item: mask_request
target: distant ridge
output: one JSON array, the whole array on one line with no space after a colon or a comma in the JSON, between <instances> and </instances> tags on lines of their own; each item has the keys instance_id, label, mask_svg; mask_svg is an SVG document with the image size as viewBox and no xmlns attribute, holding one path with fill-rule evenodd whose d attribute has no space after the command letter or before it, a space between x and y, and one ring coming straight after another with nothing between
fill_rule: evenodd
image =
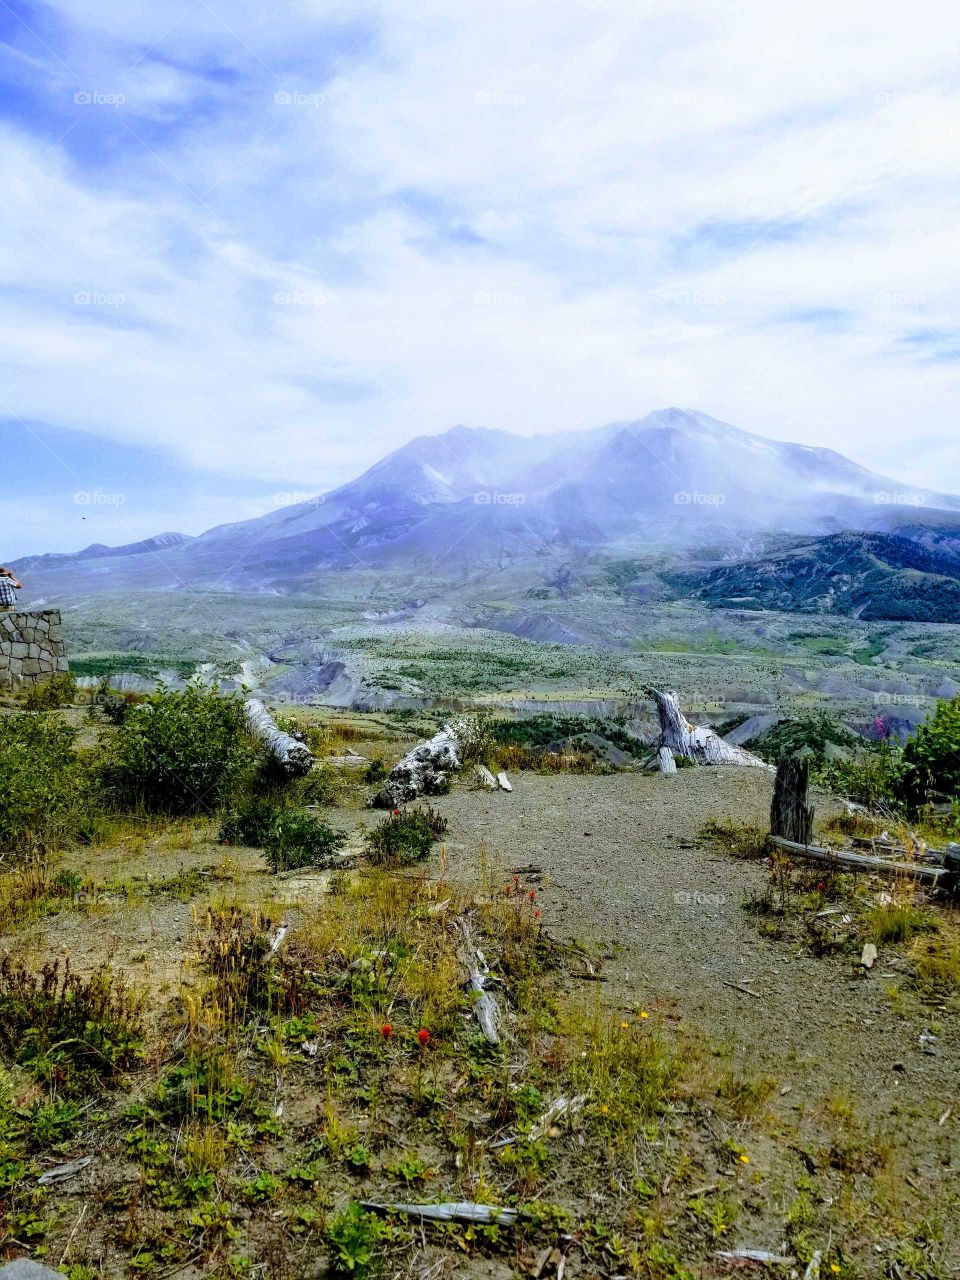
<instances>
[{"instance_id":1,"label":"distant ridge","mask_svg":"<svg viewBox=\"0 0 960 1280\"><path fill-rule=\"evenodd\" d=\"M868 470L832 450L770 440L695 411L672 408L590 430L527 437L497 430L457 426L438 436L418 436L336 490L251 520L216 526L194 539L173 532L115 549L97 545L70 556L29 557L17 563L46 595L131 589L182 590L185 584L225 591L311 594L328 574L360 569L406 570L429 578L495 570L549 553L578 557L606 548L647 545L664 555L707 544L723 544L726 557L740 557L758 533L823 536L850 529L889 534L909 526L909 537L933 548L960 527L960 498L906 486Z\"/></svg>"}]
</instances>

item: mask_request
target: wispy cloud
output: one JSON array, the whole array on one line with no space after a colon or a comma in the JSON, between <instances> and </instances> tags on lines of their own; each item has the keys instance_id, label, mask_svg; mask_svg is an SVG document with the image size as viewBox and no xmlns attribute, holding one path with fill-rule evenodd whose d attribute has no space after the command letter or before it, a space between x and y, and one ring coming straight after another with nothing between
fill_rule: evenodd
<instances>
[{"instance_id":1,"label":"wispy cloud","mask_svg":"<svg viewBox=\"0 0 960 1280\"><path fill-rule=\"evenodd\" d=\"M960 17L952 3L924 0L923 12L856 0L790 12L755 0L723 7L705 1L489 0L482 7L413 0L271 6L246 0L14 3L1 5L0 58L10 86L0 140L6 249L0 250L0 420L41 422L141 452L160 446L190 474L210 477L211 499L235 482L239 516L257 502L245 482L328 489L413 434L464 422L530 432L632 418L662 404L691 404L756 431L836 448L911 482L958 490L956 343L910 336L958 332L960 97L952 64ZM173 513L142 507L137 537ZM910 441L919 431L932 443L921 456Z\"/></svg>"}]
</instances>

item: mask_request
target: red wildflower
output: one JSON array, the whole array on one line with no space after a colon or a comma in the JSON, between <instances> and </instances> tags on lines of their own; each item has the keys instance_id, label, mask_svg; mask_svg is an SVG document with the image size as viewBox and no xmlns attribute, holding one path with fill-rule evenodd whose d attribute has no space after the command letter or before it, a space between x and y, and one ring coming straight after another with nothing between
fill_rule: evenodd
<instances>
[{"instance_id":1,"label":"red wildflower","mask_svg":"<svg viewBox=\"0 0 960 1280\"><path fill-rule=\"evenodd\" d=\"M536 896L536 892L533 888L529 892L529 897L531 902L535 901Z\"/></svg>"},{"instance_id":2,"label":"red wildflower","mask_svg":"<svg viewBox=\"0 0 960 1280\"><path fill-rule=\"evenodd\" d=\"M534 911L534 918L538 920L541 916L541 911L538 909Z\"/></svg>"},{"instance_id":3,"label":"red wildflower","mask_svg":"<svg viewBox=\"0 0 960 1280\"><path fill-rule=\"evenodd\" d=\"M400 812L399 808L394 808L392 811L392 815L395 816L399 816Z\"/></svg>"},{"instance_id":4,"label":"red wildflower","mask_svg":"<svg viewBox=\"0 0 960 1280\"><path fill-rule=\"evenodd\" d=\"M380 1033L383 1038L388 1039L393 1036L393 1025L386 1023L380 1027Z\"/></svg>"},{"instance_id":5,"label":"red wildflower","mask_svg":"<svg viewBox=\"0 0 960 1280\"><path fill-rule=\"evenodd\" d=\"M425 1047L431 1037L430 1031L422 1027L417 1033L417 1038L420 1045Z\"/></svg>"}]
</instances>

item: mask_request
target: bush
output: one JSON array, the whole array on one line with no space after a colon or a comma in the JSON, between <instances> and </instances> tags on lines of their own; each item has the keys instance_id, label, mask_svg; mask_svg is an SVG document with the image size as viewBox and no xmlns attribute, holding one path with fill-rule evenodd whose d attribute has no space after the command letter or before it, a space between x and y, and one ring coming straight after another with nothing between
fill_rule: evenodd
<instances>
[{"instance_id":1,"label":"bush","mask_svg":"<svg viewBox=\"0 0 960 1280\"><path fill-rule=\"evenodd\" d=\"M853 757L847 760L827 761L814 771L814 780L830 791L872 809L884 809L894 813L903 808L903 758L900 748L885 739L874 743L864 744Z\"/></svg>"},{"instance_id":2,"label":"bush","mask_svg":"<svg viewBox=\"0 0 960 1280\"><path fill-rule=\"evenodd\" d=\"M782 720L765 733L752 744L753 750L765 760L775 763L783 756L802 754L809 756L814 764L819 764L828 759L858 746L862 740L832 717L823 712Z\"/></svg>"},{"instance_id":3,"label":"bush","mask_svg":"<svg viewBox=\"0 0 960 1280\"><path fill-rule=\"evenodd\" d=\"M267 840L273 823L282 811L273 799L259 796L249 797L239 805L231 808L226 812L221 825L218 839L229 843L263 848Z\"/></svg>"},{"instance_id":4,"label":"bush","mask_svg":"<svg viewBox=\"0 0 960 1280\"><path fill-rule=\"evenodd\" d=\"M26 710L35 711L55 710L71 704L76 700L77 689L75 676L68 672L59 672L42 682L29 686L23 695L22 704Z\"/></svg>"},{"instance_id":5,"label":"bush","mask_svg":"<svg viewBox=\"0 0 960 1280\"><path fill-rule=\"evenodd\" d=\"M295 810L286 810L276 814L269 826L262 845L273 873L305 867L326 867L333 864L335 854L345 842L345 835L311 814Z\"/></svg>"},{"instance_id":6,"label":"bush","mask_svg":"<svg viewBox=\"0 0 960 1280\"><path fill-rule=\"evenodd\" d=\"M935 799L952 800L960 795L960 696L949 700L939 700L933 716L919 726L903 747L903 787L906 800L915 809Z\"/></svg>"},{"instance_id":7,"label":"bush","mask_svg":"<svg viewBox=\"0 0 960 1280\"><path fill-rule=\"evenodd\" d=\"M37 973L7 953L0 960L0 1047L37 1079L56 1086L64 1093L85 1094L92 1085L112 1078L139 1060L143 1033L142 999L128 988L123 979L102 968L86 979L72 973L68 962L49 961Z\"/></svg>"},{"instance_id":8,"label":"bush","mask_svg":"<svg viewBox=\"0 0 960 1280\"><path fill-rule=\"evenodd\" d=\"M247 735L242 698L235 695L221 697L216 689L188 685L183 691L159 690L140 705L126 706L108 755L107 778L118 802L169 814L189 814L216 809L254 760L254 748Z\"/></svg>"},{"instance_id":9,"label":"bush","mask_svg":"<svg viewBox=\"0 0 960 1280\"><path fill-rule=\"evenodd\" d=\"M377 865L393 867L410 865L427 857L435 841L446 829L446 820L437 812L428 808L396 812L387 817L367 834L367 845L371 861Z\"/></svg>"},{"instance_id":10,"label":"bush","mask_svg":"<svg viewBox=\"0 0 960 1280\"><path fill-rule=\"evenodd\" d=\"M359 1280L373 1275L379 1268L378 1247L385 1234L386 1229L383 1221L374 1214L363 1210L359 1205L352 1203L346 1211L328 1223L325 1234L331 1251L330 1271L333 1276L342 1277L349 1276Z\"/></svg>"},{"instance_id":11,"label":"bush","mask_svg":"<svg viewBox=\"0 0 960 1280\"><path fill-rule=\"evenodd\" d=\"M54 716L39 712L34 715L11 715L0 718L0 848L22 854L41 851L72 833L80 819L84 797L84 770L74 750L76 731Z\"/></svg>"}]
</instances>

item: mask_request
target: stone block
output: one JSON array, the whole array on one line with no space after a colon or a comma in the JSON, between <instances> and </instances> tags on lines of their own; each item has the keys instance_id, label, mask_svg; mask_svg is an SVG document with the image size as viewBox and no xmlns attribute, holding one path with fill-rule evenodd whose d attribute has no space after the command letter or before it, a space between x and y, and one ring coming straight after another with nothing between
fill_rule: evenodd
<instances>
[{"instance_id":1,"label":"stone block","mask_svg":"<svg viewBox=\"0 0 960 1280\"><path fill-rule=\"evenodd\" d=\"M19 642L14 642L10 648L11 657L22 659L28 657L28 647L25 643Z\"/></svg>"},{"instance_id":2,"label":"stone block","mask_svg":"<svg viewBox=\"0 0 960 1280\"><path fill-rule=\"evenodd\" d=\"M0 1270L0 1280L62 1280L60 1273L30 1259L24 1258L19 1258L3 1266Z\"/></svg>"},{"instance_id":3,"label":"stone block","mask_svg":"<svg viewBox=\"0 0 960 1280\"><path fill-rule=\"evenodd\" d=\"M41 653L40 646L32 641L28 643L28 651L27 656L30 658L39 658Z\"/></svg>"},{"instance_id":4,"label":"stone block","mask_svg":"<svg viewBox=\"0 0 960 1280\"><path fill-rule=\"evenodd\" d=\"M63 672L69 671L69 662L65 655L59 655L56 660L56 669Z\"/></svg>"},{"instance_id":5,"label":"stone block","mask_svg":"<svg viewBox=\"0 0 960 1280\"><path fill-rule=\"evenodd\" d=\"M38 675L41 671L41 665L39 659L35 658L24 658L22 665L22 673L25 677Z\"/></svg>"}]
</instances>

